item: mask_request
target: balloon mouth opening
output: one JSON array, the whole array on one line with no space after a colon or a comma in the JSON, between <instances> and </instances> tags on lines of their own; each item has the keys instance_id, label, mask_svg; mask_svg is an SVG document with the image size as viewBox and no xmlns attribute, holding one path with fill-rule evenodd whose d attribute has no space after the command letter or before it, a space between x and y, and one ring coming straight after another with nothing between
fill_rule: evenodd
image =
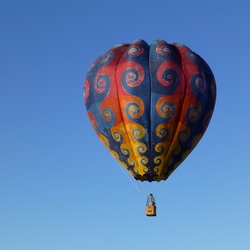
<instances>
[{"instance_id":1,"label":"balloon mouth opening","mask_svg":"<svg viewBox=\"0 0 250 250\"><path fill-rule=\"evenodd\" d=\"M163 176L155 175L143 174L145 175L136 174L138 175L134 176L135 180L138 180L142 182L145 181L152 182L154 181L159 182L164 180L164 181L169 177L164 175Z\"/></svg>"}]
</instances>

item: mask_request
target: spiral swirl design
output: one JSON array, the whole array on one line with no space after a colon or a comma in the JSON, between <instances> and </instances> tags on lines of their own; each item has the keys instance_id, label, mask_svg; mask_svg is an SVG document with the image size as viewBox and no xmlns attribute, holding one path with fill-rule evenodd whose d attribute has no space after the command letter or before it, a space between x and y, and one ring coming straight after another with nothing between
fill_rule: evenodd
<instances>
[{"instance_id":1,"label":"spiral swirl design","mask_svg":"<svg viewBox=\"0 0 250 250\"><path fill-rule=\"evenodd\" d=\"M147 148L145 144L143 143L139 143L141 144L137 147L137 151L140 155L146 152Z\"/></svg>"},{"instance_id":2,"label":"spiral swirl design","mask_svg":"<svg viewBox=\"0 0 250 250\"><path fill-rule=\"evenodd\" d=\"M135 140L137 141L141 141L145 135L146 133L145 129L141 126L141 127L134 128L132 131L132 135Z\"/></svg>"},{"instance_id":3,"label":"spiral swirl design","mask_svg":"<svg viewBox=\"0 0 250 250\"><path fill-rule=\"evenodd\" d=\"M104 108L102 112L102 116L105 122L107 122L104 124L108 127L112 127L115 123L115 115L114 111L110 108Z\"/></svg>"},{"instance_id":4,"label":"spiral swirl design","mask_svg":"<svg viewBox=\"0 0 250 250\"><path fill-rule=\"evenodd\" d=\"M131 57L137 57L142 54L144 53L144 48L138 44L134 44L136 45L131 46L128 51L128 55Z\"/></svg>"},{"instance_id":5,"label":"spiral swirl design","mask_svg":"<svg viewBox=\"0 0 250 250\"><path fill-rule=\"evenodd\" d=\"M142 156L140 162L142 163L140 164L146 165L148 162L148 158L146 156ZM144 167L144 172L147 172L149 170L145 168Z\"/></svg>"},{"instance_id":6,"label":"spiral swirl design","mask_svg":"<svg viewBox=\"0 0 250 250\"><path fill-rule=\"evenodd\" d=\"M170 132L165 126L165 124L159 124L156 129L156 135L160 138L164 140L168 138L170 134Z\"/></svg>"},{"instance_id":7,"label":"spiral swirl design","mask_svg":"<svg viewBox=\"0 0 250 250\"><path fill-rule=\"evenodd\" d=\"M158 143L155 147L155 151L161 154L163 153L165 148L164 147L162 143Z\"/></svg>"},{"instance_id":8,"label":"spiral swirl design","mask_svg":"<svg viewBox=\"0 0 250 250\"><path fill-rule=\"evenodd\" d=\"M178 136L178 140L181 145L183 143L186 142L189 137L189 132L186 130L184 130L180 132Z\"/></svg>"},{"instance_id":9,"label":"spiral swirl design","mask_svg":"<svg viewBox=\"0 0 250 250\"><path fill-rule=\"evenodd\" d=\"M156 105L157 111L159 115L163 118L165 118L166 122L170 121L174 116L175 114L176 108L174 103L169 101L165 101L165 99L163 98L161 99L160 99Z\"/></svg>"},{"instance_id":10,"label":"spiral swirl design","mask_svg":"<svg viewBox=\"0 0 250 250\"><path fill-rule=\"evenodd\" d=\"M172 156L178 155L180 151L181 150L179 145L175 148L174 148L172 152Z\"/></svg>"},{"instance_id":11,"label":"spiral swirl design","mask_svg":"<svg viewBox=\"0 0 250 250\"><path fill-rule=\"evenodd\" d=\"M134 102L131 102L127 103L127 104L125 108L127 117L130 119L135 119L141 117L141 116L143 112L143 110L142 110L140 105L138 103Z\"/></svg>"},{"instance_id":12,"label":"spiral swirl design","mask_svg":"<svg viewBox=\"0 0 250 250\"><path fill-rule=\"evenodd\" d=\"M125 82L128 86L132 87L136 87L140 85L143 82L144 78L144 71L142 67L138 64L133 67L131 67L125 70L122 76L122 80L123 86ZM126 86L124 86L125 88L126 90Z\"/></svg>"},{"instance_id":13,"label":"spiral swirl design","mask_svg":"<svg viewBox=\"0 0 250 250\"><path fill-rule=\"evenodd\" d=\"M134 166L136 165L135 161L133 159L129 159L128 162L129 165Z\"/></svg>"},{"instance_id":14,"label":"spiral swirl design","mask_svg":"<svg viewBox=\"0 0 250 250\"><path fill-rule=\"evenodd\" d=\"M156 157L154 160L154 162L158 167L162 162L162 161L160 157Z\"/></svg>"},{"instance_id":15,"label":"spiral swirl design","mask_svg":"<svg viewBox=\"0 0 250 250\"><path fill-rule=\"evenodd\" d=\"M194 126L199 119L200 117L200 113L201 113L198 107L193 105L191 106L190 106L187 112L186 117L186 121L189 127L190 126Z\"/></svg>"},{"instance_id":16,"label":"spiral swirl design","mask_svg":"<svg viewBox=\"0 0 250 250\"><path fill-rule=\"evenodd\" d=\"M171 86L169 85L176 86L177 86L179 82L179 78L176 72L172 69L165 69L162 73L161 71L161 75L158 79L161 84L165 86Z\"/></svg>"},{"instance_id":17,"label":"spiral swirl design","mask_svg":"<svg viewBox=\"0 0 250 250\"><path fill-rule=\"evenodd\" d=\"M157 167L155 167L154 170L155 173L158 173L159 172L159 168ZM157 162L159 161L154 162L159 165L161 163L161 159L159 163Z\"/></svg>"},{"instance_id":18,"label":"spiral swirl design","mask_svg":"<svg viewBox=\"0 0 250 250\"><path fill-rule=\"evenodd\" d=\"M191 82L192 90L195 96L198 98L200 94L204 94L206 91L206 82L202 75L199 73L192 75Z\"/></svg>"},{"instance_id":19,"label":"spiral swirl design","mask_svg":"<svg viewBox=\"0 0 250 250\"><path fill-rule=\"evenodd\" d=\"M117 142L121 143L123 141L123 137L122 133L115 131L112 135L116 142Z\"/></svg>"},{"instance_id":20,"label":"spiral swirl design","mask_svg":"<svg viewBox=\"0 0 250 250\"><path fill-rule=\"evenodd\" d=\"M97 75L95 82L95 87L96 93L101 94L103 91L104 93L104 91L108 84L110 84L110 77L108 75L104 74L99 74L101 75Z\"/></svg>"},{"instance_id":21,"label":"spiral swirl design","mask_svg":"<svg viewBox=\"0 0 250 250\"><path fill-rule=\"evenodd\" d=\"M111 122L112 116L114 113L111 109L107 108L105 108L104 111L104 117L105 121L109 122L110 120Z\"/></svg>"},{"instance_id":22,"label":"spiral swirl design","mask_svg":"<svg viewBox=\"0 0 250 250\"><path fill-rule=\"evenodd\" d=\"M130 155L130 153L128 149L126 148L122 148L121 150L123 154L123 155L128 156Z\"/></svg>"},{"instance_id":23,"label":"spiral swirl design","mask_svg":"<svg viewBox=\"0 0 250 250\"><path fill-rule=\"evenodd\" d=\"M173 56L172 55L172 53L169 47L165 44L159 44L156 48L156 53L162 56L169 57Z\"/></svg>"}]
</instances>

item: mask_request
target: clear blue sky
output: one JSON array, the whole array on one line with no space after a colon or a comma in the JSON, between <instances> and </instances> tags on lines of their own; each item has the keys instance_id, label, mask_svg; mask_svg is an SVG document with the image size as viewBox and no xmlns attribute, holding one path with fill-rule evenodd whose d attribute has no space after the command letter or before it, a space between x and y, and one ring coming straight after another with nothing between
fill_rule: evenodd
<instances>
[{"instance_id":1,"label":"clear blue sky","mask_svg":"<svg viewBox=\"0 0 250 250\"><path fill-rule=\"evenodd\" d=\"M0 5L0 191L0 250L84 250L166 249L177 250L250 250L250 166L249 161L250 85L249 77L250 67L250 4L248 0L229 1L201 0L161 0L126 0L38 1L24 1L1 0ZM149 44L160 37L170 43L175 42L183 43L202 56L213 70L217 83L217 101L214 115L206 133L197 147L188 158L170 177L166 182L140 185L146 192L153 192L156 196L158 214L157 218L147 218L144 213L146 199L129 180L99 141L88 121L83 100L83 81L90 66L96 58L117 43L129 43L139 38L146 40Z\"/></svg>"}]
</instances>

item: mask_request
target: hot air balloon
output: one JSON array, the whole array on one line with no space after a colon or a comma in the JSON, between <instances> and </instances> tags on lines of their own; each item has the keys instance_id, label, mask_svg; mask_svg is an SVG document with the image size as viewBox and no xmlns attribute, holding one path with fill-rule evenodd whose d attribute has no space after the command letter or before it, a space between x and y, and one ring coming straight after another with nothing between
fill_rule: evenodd
<instances>
[{"instance_id":1,"label":"hot air balloon","mask_svg":"<svg viewBox=\"0 0 250 250\"><path fill-rule=\"evenodd\" d=\"M84 84L84 100L90 122L99 138L113 156L136 180L152 182L166 180L178 166L182 163L195 147L202 137L208 126L214 110L216 95L216 86L213 74L207 63L197 54L184 45L176 43L170 44L163 40L155 40L150 46L143 40L137 40L130 44L120 44L115 46L98 58L89 69Z\"/></svg>"}]
</instances>

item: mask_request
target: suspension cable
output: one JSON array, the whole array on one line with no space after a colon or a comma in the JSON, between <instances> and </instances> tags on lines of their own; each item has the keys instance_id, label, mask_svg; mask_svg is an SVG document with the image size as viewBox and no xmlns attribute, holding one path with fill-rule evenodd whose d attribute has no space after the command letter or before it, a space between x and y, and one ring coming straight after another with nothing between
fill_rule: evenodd
<instances>
[{"instance_id":1,"label":"suspension cable","mask_svg":"<svg viewBox=\"0 0 250 250\"><path fill-rule=\"evenodd\" d=\"M139 181L134 179L135 178L132 178L130 174L124 169L118 161L118 160L112 157L123 173L128 179L136 188L139 192L141 192L144 196L148 197L148 195L144 191L139 183Z\"/></svg>"}]
</instances>

